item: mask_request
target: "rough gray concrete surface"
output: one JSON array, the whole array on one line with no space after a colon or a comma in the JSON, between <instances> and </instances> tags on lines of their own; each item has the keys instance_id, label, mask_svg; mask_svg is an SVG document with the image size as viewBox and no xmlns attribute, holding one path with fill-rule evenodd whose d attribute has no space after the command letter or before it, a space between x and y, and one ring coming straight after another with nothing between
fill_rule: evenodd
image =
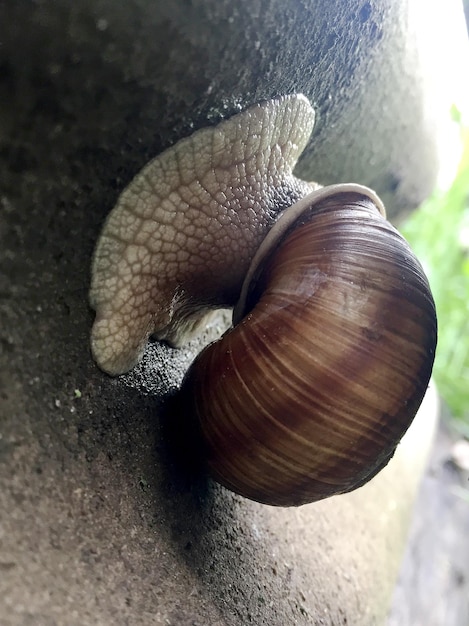
<instances>
[{"instance_id":1,"label":"rough gray concrete surface","mask_svg":"<svg viewBox=\"0 0 469 626\"><path fill-rule=\"evenodd\" d=\"M392 609L386 626L468 626L469 618L469 470L458 467L453 458L454 445L460 438L448 428L448 420L442 420L429 463L417 500L408 543L392 602Z\"/></svg>"},{"instance_id":2,"label":"rough gray concrete surface","mask_svg":"<svg viewBox=\"0 0 469 626\"><path fill-rule=\"evenodd\" d=\"M371 626L384 620L422 460L415 467L407 461L359 493L295 510L272 509L241 499L216 486L192 460L185 421L174 395L197 346L178 353L153 344L140 368L125 378L110 379L98 370L90 358L88 337L93 317L87 303L91 254L102 223L123 188L148 159L187 134L262 99L298 91L309 96L318 110L317 128L298 173L325 183L352 180L376 187L393 211L414 206L433 188L438 163L431 116L422 115L426 87L419 77L419 60L406 27L406 2L284 2L277 0L232 3L227 1L155 2L151 1L2 1L0 9L0 622L8 626L146 624L181 626L317 624Z\"/></svg>"},{"instance_id":3,"label":"rough gray concrete surface","mask_svg":"<svg viewBox=\"0 0 469 626\"><path fill-rule=\"evenodd\" d=\"M50 181L49 186L74 182L80 192L86 184L94 189L87 194L98 224L114 203L117 194L145 162L181 137L259 101L286 93L301 92L309 97L317 110L316 130L298 173L323 183L351 181L370 185L382 195L390 211L415 207L433 188L437 168L436 121L424 72L426 68L408 11L409 1L283 2L276 0L237 3L205 1L163 3L134 0L121 6L108 0L72 3L57 0L53 2L2 2L2 143L9 146L9 166L18 173L35 171L49 177L54 170L64 178Z\"/></svg>"}]
</instances>

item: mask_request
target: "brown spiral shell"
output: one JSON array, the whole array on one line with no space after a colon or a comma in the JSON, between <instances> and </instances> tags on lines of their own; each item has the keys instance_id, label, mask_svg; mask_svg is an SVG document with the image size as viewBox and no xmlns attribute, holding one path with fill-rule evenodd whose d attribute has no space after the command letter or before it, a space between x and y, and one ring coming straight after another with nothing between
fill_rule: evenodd
<instances>
[{"instance_id":1,"label":"brown spiral shell","mask_svg":"<svg viewBox=\"0 0 469 626\"><path fill-rule=\"evenodd\" d=\"M334 189L321 195L316 192L301 201L305 208L293 225L279 226L280 238L269 251L263 250L261 264L256 260L243 293L244 305L235 312L240 321L217 342L204 349L192 366L184 384L200 427L209 469L217 481L239 494L263 503L282 506L299 505L355 489L369 480L388 462L415 415L427 389L434 358L437 333L435 307L425 274L406 242L381 214L373 199L359 191Z\"/></svg>"}]
</instances>

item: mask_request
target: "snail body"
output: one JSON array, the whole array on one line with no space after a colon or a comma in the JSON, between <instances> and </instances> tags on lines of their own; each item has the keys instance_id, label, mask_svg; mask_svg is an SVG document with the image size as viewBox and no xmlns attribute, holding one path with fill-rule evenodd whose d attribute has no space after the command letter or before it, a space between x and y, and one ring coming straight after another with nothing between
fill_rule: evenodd
<instances>
[{"instance_id":1,"label":"snail body","mask_svg":"<svg viewBox=\"0 0 469 626\"><path fill-rule=\"evenodd\" d=\"M422 402L430 378L436 343L436 320L434 306L424 272L405 241L385 219L372 199L362 191L342 191L339 186L317 191L300 202L305 211L285 228L279 223L280 237L273 237L272 249L263 251L261 263L255 260L237 325L199 355L188 373L184 390L192 399L192 407L199 423L209 470L219 482L241 495L267 504L283 506L299 505L357 488L375 475L388 462Z\"/></svg>"},{"instance_id":2,"label":"snail body","mask_svg":"<svg viewBox=\"0 0 469 626\"><path fill-rule=\"evenodd\" d=\"M112 375L123 374L140 360L150 335L177 347L183 345L195 334L210 310L234 306L251 259L280 212L311 191L310 184L293 176L292 171L311 134L315 117L311 104L303 95L295 94L259 104L212 127L204 128L181 140L151 161L139 172L122 193L105 222L93 256L90 303L97 313L91 334L91 347L94 358L103 370Z\"/></svg>"},{"instance_id":3,"label":"snail body","mask_svg":"<svg viewBox=\"0 0 469 626\"><path fill-rule=\"evenodd\" d=\"M219 482L245 497L278 506L299 505L351 490L365 483L387 463L415 415L425 393L431 373L436 345L436 314L426 275L404 239L386 220L384 206L373 191L353 183L323 187L297 179L291 172L313 129L314 111L304 95L291 95L257 105L211 128L203 129L184 139L149 163L124 190L104 226L94 254L90 302L97 312L91 339L92 354L100 367L112 376L128 371L138 362L151 335L177 346L184 344L214 308L234 307L233 328L197 356L182 385L198 427L209 470Z\"/></svg>"}]
</instances>

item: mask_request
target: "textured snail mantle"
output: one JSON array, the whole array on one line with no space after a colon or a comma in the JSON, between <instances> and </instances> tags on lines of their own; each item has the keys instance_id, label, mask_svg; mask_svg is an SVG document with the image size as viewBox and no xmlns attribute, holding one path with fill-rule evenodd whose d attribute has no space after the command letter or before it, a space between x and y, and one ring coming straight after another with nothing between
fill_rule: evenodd
<instances>
[{"instance_id":1,"label":"textured snail mantle","mask_svg":"<svg viewBox=\"0 0 469 626\"><path fill-rule=\"evenodd\" d=\"M204 323L204 317L214 308L235 306L234 327L200 354L191 367L182 386L199 423L210 471L219 482L244 496L275 506L299 505L360 487L386 465L419 408L430 378L436 346L436 314L425 273L403 238L385 219L384 207L372 190L351 184L321 188L293 177L292 171L312 131L315 113L305 96L295 95L259 104L213 128L204 129L181 141L148 164L125 189L108 218L95 251L90 299L97 313L91 340L93 355L101 368L114 376L129 369L140 359L150 334L179 346Z\"/></svg>"}]
</instances>

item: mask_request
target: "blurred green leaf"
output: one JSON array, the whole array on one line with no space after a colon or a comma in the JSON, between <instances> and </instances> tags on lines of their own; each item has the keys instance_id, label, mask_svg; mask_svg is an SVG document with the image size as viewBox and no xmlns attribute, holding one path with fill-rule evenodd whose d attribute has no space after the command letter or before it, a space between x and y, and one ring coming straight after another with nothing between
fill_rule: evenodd
<instances>
[{"instance_id":1,"label":"blurred green leaf","mask_svg":"<svg viewBox=\"0 0 469 626\"><path fill-rule=\"evenodd\" d=\"M446 193L437 192L401 226L401 230L424 266L431 285L437 309L439 332L438 344L434 369L434 376L440 392L455 418L460 421L461 430L469 433L469 241L469 155L469 129L463 130L464 150L458 173L451 187Z\"/></svg>"}]
</instances>

